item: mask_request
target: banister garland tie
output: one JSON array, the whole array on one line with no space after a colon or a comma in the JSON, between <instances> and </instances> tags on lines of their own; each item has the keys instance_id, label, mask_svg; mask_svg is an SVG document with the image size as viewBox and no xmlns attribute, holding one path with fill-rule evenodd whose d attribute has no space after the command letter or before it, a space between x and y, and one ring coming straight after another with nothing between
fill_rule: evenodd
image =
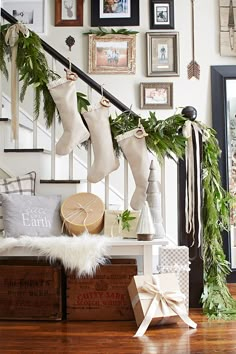
<instances>
[{"instance_id":1,"label":"banister garland tie","mask_svg":"<svg viewBox=\"0 0 236 354\"><path fill-rule=\"evenodd\" d=\"M5 40L6 44L10 46L12 55L11 64L11 117L12 137L14 140L18 140L17 119L18 114L17 109L17 101L18 97L16 97L17 78L17 74L16 65L18 45L19 33L21 32L25 38L29 37L30 33L29 29L22 23L19 22L9 27L6 33Z\"/></svg>"}]
</instances>

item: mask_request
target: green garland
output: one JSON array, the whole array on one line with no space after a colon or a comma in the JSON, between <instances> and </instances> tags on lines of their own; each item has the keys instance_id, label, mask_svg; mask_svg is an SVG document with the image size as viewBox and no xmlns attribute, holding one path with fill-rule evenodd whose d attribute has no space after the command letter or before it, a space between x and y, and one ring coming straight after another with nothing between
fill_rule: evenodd
<instances>
[{"instance_id":1,"label":"green garland","mask_svg":"<svg viewBox=\"0 0 236 354\"><path fill-rule=\"evenodd\" d=\"M139 32L125 29L117 29L117 30L110 28L112 29L108 29L103 27L98 27L98 29L96 30L91 30L91 29L87 32L83 33L86 34L95 34L97 36L104 36L109 34L113 34L130 35L136 34Z\"/></svg>"},{"instance_id":2,"label":"green garland","mask_svg":"<svg viewBox=\"0 0 236 354\"><path fill-rule=\"evenodd\" d=\"M214 319L218 318L229 319L236 318L236 302L231 295L226 284L227 275L231 272L229 263L226 259L223 249L221 232L229 228L229 215L230 205L233 199L222 187L220 174L218 165L218 161L221 152L215 135L215 131L202 125L207 139L203 143L203 231L203 249L204 271L204 288L202 296L203 311L210 318Z\"/></svg>"},{"instance_id":3,"label":"green garland","mask_svg":"<svg viewBox=\"0 0 236 354\"><path fill-rule=\"evenodd\" d=\"M204 135L203 148L203 250L204 272L204 290L202 296L203 311L211 318L236 318L236 302L229 293L226 283L226 278L231 270L223 250L221 232L229 226L229 204L232 198L222 187L218 164L220 151L214 130L199 123ZM179 159L184 155L186 140L180 133L186 120L180 113L164 120L157 120L155 113L151 112L148 119L144 119L130 112L125 112L113 118L109 117L114 147L116 154L120 154L120 149L116 141L115 137L138 126L139 120L148 134L146 141L148 149L154 153L161 162L165 156L175 159L176 155ZM19 71L20 79L23 83L20 97L22 101L28 86L32 85L36 88L35 103L35 113L37 117L40 110L40 97L44 99L44 109L47 125L50 126L54 117L55 105L46 84L57 77L48 67L39 38L35 33L31 32L30 38L24 38L20 33L18 44L17 66ZM5 58L11 54L5 43L5 35L9 25L5 25L1 27L0 40L0 69L7 79L8 75ZM77 93L78 111L88 108L89 102L83 93Z\"/></svg>"}]
</instances>

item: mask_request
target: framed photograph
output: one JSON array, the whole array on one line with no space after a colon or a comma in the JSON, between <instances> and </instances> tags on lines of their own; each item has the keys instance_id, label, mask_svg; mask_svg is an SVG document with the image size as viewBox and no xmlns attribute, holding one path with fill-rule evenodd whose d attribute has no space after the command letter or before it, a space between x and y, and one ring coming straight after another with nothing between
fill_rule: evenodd
<instances>
[{"instance_id":1,"label":"framed photograph","mask_svg":"<svg viewBox=\"0 0 236 354\"><path fill-rule=\"evenodd\" d=\"M93 34L89 34L89 73L98 74L134 74L136 66L136 35L126 35L114 34L102 36L97 36Z\"/></svg>"},{"instance_id":2,"label":"framed photograph","mask_svg":"<svg viewBox=\"0 0 236 354\"><path fill-rule=\"evenodd\" d=\"M150 29L174 29L174 0L150 0Z\"/></svg>"},{"instance_id":3,"label":"framed photograph","mask_svg":"<svg viewBox=\"0 0 236 354\"><path fill-rule=\"evenodd\" d=\"M19 1L13 0L2 0L2 7L19 21L27 25L28 28L33 31L40 35L46 34L46 20L47 22L46 13L46 0L17 0Z\"/></svg>"},{"instance_id":4,"label":"framed photograph","mask_svg":"<svg viewBox=\"0 0 236 354\"><path fill-rule=\"evenodd\" d=\"M91 0L91 27L102 26L102 27L109 26L139 26L139 0Z\"/></svg>"},{"instance_id":5,"label":"framed photograph","mask_svg":"<svg viewBox=\"0 0 236 354\"><path fill-rule=\"evenodd\" d=\"M147 76L179 76L179 36L178 32L148 32L147 35Z\"/></svg>"},{"instance_id":6,"label":"framed photograph","mask_svg":"<svg viewBox=\"0 0 236 354\"><path fill-rule=\"evenodd\" d=\"M140 108L143 109L169 109L173 108L173 83L169 82L164 82L162 83L141 83L140 86L140 104L141 102Z\"/></svg>"},{"instance_id":7,"label":"framed photograph","mask_svg":"<svg viewBox=\"0 0 236 354\"><path fill-rule=\"evenodd\" d=\"M55 0L55 26L83 26L83 0Z\"/></svg>"}]
</instances>

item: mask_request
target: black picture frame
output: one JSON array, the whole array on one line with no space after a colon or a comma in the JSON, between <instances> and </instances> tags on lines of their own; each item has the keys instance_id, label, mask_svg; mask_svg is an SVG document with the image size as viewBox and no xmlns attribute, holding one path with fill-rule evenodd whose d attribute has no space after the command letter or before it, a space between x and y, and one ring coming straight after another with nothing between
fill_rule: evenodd
<instances>
[{"instance_id":1,"label":"black picture frame","mask_svg":"<svg viewBox=\"0 0 236 354\"><path fill-rule=\"evenodd\" d=\"M150 29L174 29L175 24L174 23L174 0L150 0Z\"/></svg>"},{"instance_id":2,"label":"black picture frame","mask_svg":"<svg viewBox=\"0 0 236 354\"><path fill-rule=\"evenodd\" d=\"M105 0L92 0L91 3L91 27L95 27L124 26L139 26L139 0L127 0L127 3L130 8L129 10L130 12L130 16L128 17L124 17L118 13L117 14L113 13L111 13L111 17L109 17L109 13L104 13L104 17L101 17L100 12L100 5L101 7L103 3L104 5Z\"/></svg>"},{"instance_id":3,"label":"black picture frame","mask_svg":"<svg viewBox=\"0 0 236 354\"><path fill-rule=\"evenodd\" d=\"M229 184L229 143L227 115L227 111L228 107L227 102L227 94L226 90L227 80L236 80L236 65L218 65L214 66L211 66L211 90L212 112L212 126L218 134L216 136L218 141L221 152L219 163L219 168L221 176L222 185L225 190L230 191ZM230 230L223 230L222 233L222 239L224 251L227 259L230 263L230 265L232 272L228 275L227 280L228 283L232 283L236 282L236 267L232 265L232 248L231 246L232 242L231 238L233 237Z\"/></svg>"}]
</instances>

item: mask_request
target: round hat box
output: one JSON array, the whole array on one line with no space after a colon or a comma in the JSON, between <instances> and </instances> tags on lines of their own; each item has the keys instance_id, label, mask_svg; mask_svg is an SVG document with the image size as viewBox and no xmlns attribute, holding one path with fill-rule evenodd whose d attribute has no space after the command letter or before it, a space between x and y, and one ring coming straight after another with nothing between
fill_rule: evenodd
<instances>
[{"instance_id":1,"label":"round hat box","mask_svg":"<svg viewBox=\"0 0 236 354\"><path fill-rule=\"evenodd\" d=\"M79 235L83 233L87 228L88 233L94 234L99 233L103 229L104 221L104 216L105 206L103 202L99 197L91 193L85 192L81 193L75 194L65 199L61 206L61 216L65 227L67 231L70 235Z\"/></svg>"}]
</instances>

